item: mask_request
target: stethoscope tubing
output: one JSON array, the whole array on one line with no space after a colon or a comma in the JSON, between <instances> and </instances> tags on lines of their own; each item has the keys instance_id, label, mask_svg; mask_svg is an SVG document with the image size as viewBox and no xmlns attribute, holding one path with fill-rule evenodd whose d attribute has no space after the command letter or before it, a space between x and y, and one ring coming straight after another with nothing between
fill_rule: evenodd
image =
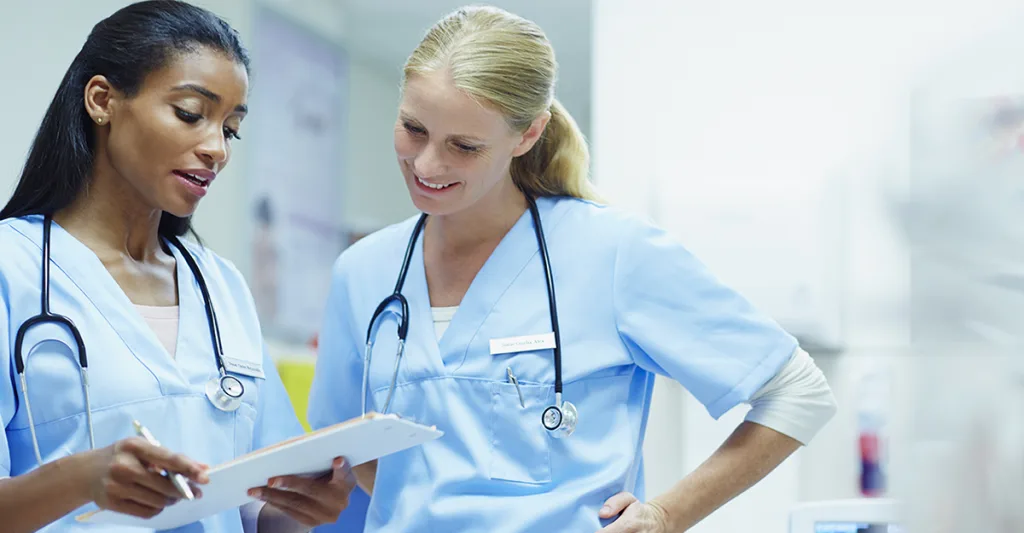
<instances>
[{"instance_id":1,"label":"stethoscope tubing","mask_svg":"<svg viewBox=\"0 0 1024 533\"><path fill-rule=\"evenodd\" d=\"M48 323L58 324L66 328L73 336L76 344L91 449L95 449L95 440L88 375L88 361L87 350L80 331L70 318L52 313L50 307L50 275L52 215L44 215L43 228L40 305L40 314L29 318L18 329L15 340L14 362L23 393L26 412L36 458L39 464L43 463L30 402L29 390L26 375L26 358L23 351L23 345L27 332L33 327ZM237 383L238 389L231 393L225 389L225 379L227 372L223 357L224 352L215 311L206 281L194 258L177 237L170 237L169 240L181 253L198 284L202 294L219 376L219 393L209 399L214 406L223 410L232 410L231 406L236 405L245 388L236 378L233 383Z\"/></svg>"},{"instance_id":2,"label":"stethoscope tubing","mask_svg":"<svg viewBox=\"0 0 1024 533\"><path fill-rule=\"evenodd\" d=\"M398 335L399 340L395 364L387 398L382 412L387 413L397 381L400 362L403 355L409 326L409 304L401 292L408 273L412 255L427 218L427 213L422 213L414 227L405 252L403 261L393 293L380 302L372 315L367 329L362 389L362 415L366 415L370 361L372 357L373 332L376 321L393 302L399 302L401 309L399 317ZM556 406L561 405L562 387L561 343L554 283L546 241L539 213L534 199L527 196L530 211L545 277L550 319L555 341L554 352Z\"/></svg>"}]
</instances>

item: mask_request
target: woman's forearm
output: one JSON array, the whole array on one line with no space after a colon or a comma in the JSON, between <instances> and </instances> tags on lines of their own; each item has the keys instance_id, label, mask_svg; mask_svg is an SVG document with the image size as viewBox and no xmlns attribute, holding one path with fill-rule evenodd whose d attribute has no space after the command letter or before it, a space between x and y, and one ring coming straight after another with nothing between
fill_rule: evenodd
<instances>
[{"instance_id":1,"label":"woman's forearm","mask_svg":"<svg viewBox=\"0 0 1024 533\"><path fill-rule=\"evenodd\" d=\"M31 533L62 518L90 501L82 480L85 473L85 462L82 453L47 463L32 472L10 478L0 479L0 514L3 518L3 531L10 533Z\"/></svg>"},{"instance_id":2,"label":"woman's forearm","mask_svg":"<svg viewBox=\"0 0 1024 533\"><path fill-rule=\"evenodd\" d=\"M358 486L369 495L372 495L377 468L377 460L369 462L351 468L356 477Z\"/></svg>"},{"instance_id":3,"label":"woman's forearm","mask_svg":"<svg viewBox=\"0 0 1024 533\"><path fill-rule=\"evenodd\" d=\"M763 478L800 447L800 442L769 428L749 421L741 423L720 448L696 469L667 492L648 502L663 512L668 531L675 533L688 530L723 505L752 486Z\"/></svg>"}]
</instances>

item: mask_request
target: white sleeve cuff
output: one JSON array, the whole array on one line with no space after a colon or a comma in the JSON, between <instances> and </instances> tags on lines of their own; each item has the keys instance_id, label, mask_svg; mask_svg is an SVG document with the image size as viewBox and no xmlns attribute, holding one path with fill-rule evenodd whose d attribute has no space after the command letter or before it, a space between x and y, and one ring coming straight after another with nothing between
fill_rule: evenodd
<instances>
[{"instance_id":1,"label":"white sleeve cuff","mask_svg":"<svg viewBox=\"0 0 1024 533\"><path fill-rule=\"evenodd\" d=\"M243 523L243 532L248 533L309 533L312 529L292 519L275 508L270 508L266 516L261 516L265 508L265 502L257 501L245 505L241 507Z\"/></svg>"},{"instance_id":2,"label":"white sleeve cuff","mask_svg":"<svg viewBox=\"0 0 1024 533\"><path fill-rule=\"evenodd\" d=\"M825 378L812 359L803 349L797 348L789 360L772 379L753 395L750 401L752 407L745 419L771 428L795 439L806 446L833 416L837 409L835 398Z\"/></svg>"},{"instance_id":3,"label":"white sleeve cuff","mask_svg":"<svg viewBox=\"0 0 1024 533\"><path fill-rule=\"evenodd\" d=\"M258 527L259 516L265 504L263 501L256 501L245 504L239 508L244 533L257 533Z\"/></svg>"}]
</instances>

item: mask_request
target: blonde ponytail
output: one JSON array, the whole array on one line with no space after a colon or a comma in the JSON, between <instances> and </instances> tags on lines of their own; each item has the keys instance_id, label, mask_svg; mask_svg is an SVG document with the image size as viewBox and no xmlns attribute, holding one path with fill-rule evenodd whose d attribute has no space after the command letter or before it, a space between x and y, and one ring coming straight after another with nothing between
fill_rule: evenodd
<instances>
[{"instance_id":1,"label":"blonde ponytail","mask_svg":"<svg viewBox=\"0 0 1024 533\"><path fill-rule=\"evenodd\" d=\"M557 100L553 100L550 109L551 117L542 137L529 152L513 160L511 168L512 178L516 185L526 193L535 197L550 196L568 196L592 200L598 200L589 181L589 151L585 138L572 117Z\"/></svg>"},{"instance_id":2,"label":"blonde ponytail","mask_svg":"<svg viewBox=\"0 0 1024 533\"><path fill-rule=\"evenodd\" d=\"M453 12L434 25L408 59L404 68L405 80L417 74L448 69L455 86L502 113L512 130L524 132L536 118L550 111L551 117L542 137L529 152L512 160L511 171L513 182L526 193L535 196L569 196L592 200L598 200L589 181L589 152L585 138L573 118L553 96L557 69L553 48L542 30L534 23L495 7L466 7Z\"/></svg>"}]
</instances>

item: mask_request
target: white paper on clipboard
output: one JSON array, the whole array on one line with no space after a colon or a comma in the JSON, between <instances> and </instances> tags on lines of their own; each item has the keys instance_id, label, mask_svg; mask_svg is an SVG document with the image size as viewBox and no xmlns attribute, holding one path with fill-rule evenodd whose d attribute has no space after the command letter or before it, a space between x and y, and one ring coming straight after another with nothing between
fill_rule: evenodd
<instances>
[{"instance_id":1,"label":"white paper on clipboard","mask_svg":"<svg viewBox=\"0 0 1024 533\"><path fill-rule=\"evenodd\" d=\"M145 519L104 510L90 512L77 517L78 522L159 529L170 529L195 522L226 510L238 507L255 500L247 494L248 489L265 485L269 478L284 475L308 475L328 472L335 457L345 456L354 466L431 441L443 435L440 430L402 419L394 415L369 414L362 417L318 430L248 454L208 470L209 484L201 486L203 497L192 501L183 500L169 507L153 518Z\"/></svg>"}]
</instances>

